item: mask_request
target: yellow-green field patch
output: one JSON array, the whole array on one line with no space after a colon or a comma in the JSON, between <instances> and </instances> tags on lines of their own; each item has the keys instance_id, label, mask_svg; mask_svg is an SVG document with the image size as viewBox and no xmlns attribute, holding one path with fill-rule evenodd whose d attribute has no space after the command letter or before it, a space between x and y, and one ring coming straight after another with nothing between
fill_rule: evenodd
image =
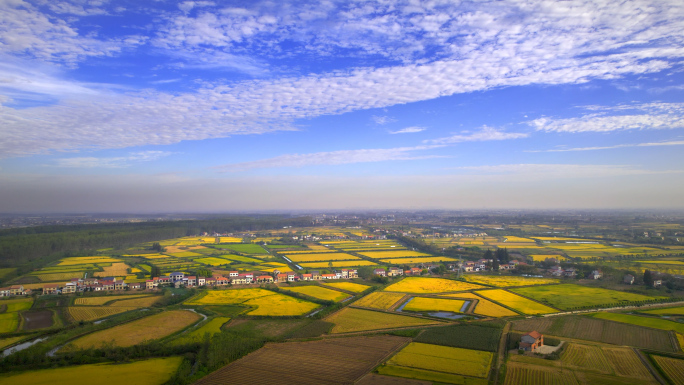
<instances>
[{"instance_id":1,"label":"yellow-green field patch","mask_svg":"<svg viewBox=\"0 0 684 385\"><path fill-rule=\"evenodd\" d=\"M387 310L390 308L405 296L405 294L401 293L377 292L373 292L369 294L353 303L353 306L356 306L372 308L383 310Z\"/></svg>"},{"instance_id":2,"label":"yellow-green field patch","mask_svg":"<svg viewBox=\"0 0 684 385\"><path fill-rule=\"evenodd\" d=\"M405 250L398 250L396 251L379 251L359 252L359 254L363 255L370 258L377 259L390 259L394 258L415 257L422 256L429 257L433 255L420 252Z\"/></svg>"},{"instance_id":3,"label":"yellow-green field patch","mask_svg":"<svg viewBox=\"0 0 684 385\"><path fill-rule=\"evenodd\" d=\"M360 293L364 291L370 287L370 286L363 285L351 282L320 282L327 286L331 286L332 287L337 288L355 293Z\"/></svg>"},{"instance_id":4,"label":"yellow-green field patch","mask_svg":"<svg viewBox=\"0 0 684 385\"><path fill-rule=\"evenodd\" d=\"M369 261L361 260L355 260L353 261L331 261L333 267L347 267L368 266L378 265L377 264ZM308 263L297 263L304 268L324 268L329 267L329 262L312 262Z\"/></svg>"},{"instance_id":5,"label":"yellow-green field patch","mask_svg":"<svg viewBox=\"0 0 684 385\"><path fill-rule=\"evenodd\" d=\"M408 316L398 315L374 311L346 307L340 311L326 318L325 321L336 324L331 331L333 334L338 333L397 328L404 327L421 326L435 324L439 324L440 322Z\"/></svg>"},{"instance_id":6,"label":"yellow-green field patch","mask_svg":"<svg viewBox=\"0 0 684 385\"><path fill-rule=\"evenodd\" d=\"M280 289L285 290L303 294L322 300L339 302L349 297L349 294L343 293L335 290L329 289L324 288L319 286L300 286L298 287L292 287L282 288Z\"/></svg>"},{"instance_id":7,"label":"yellow-green field patch","mask_svg":"<svg viewBox=\"0 0 684 385\"><path fill-rule=\"evenodd\" d=\"M420 297L414 297L403 308L404 311L422 312L437 311L442 311L458 313L462 312L462 308L465 303L466 302L463 300Z\"/></svg>"},{"instance_id":8,"label":"yellow-green field patch","mask_svg":"<svg viewBox=\"0 0 684 385\"><path fill-rule=\"evenodd\" d=\"M411 277L406 277L406 278L385 288L384 291L388 291L410 293L420 294L421 293L437 293L463 291L482 288L483 286L477 284L459 281L437 278Z\"/></svg>"},{"instance_id":9,"label":"yellow-green field patch","mask_svg":"<svg viewBox=\"0 0 684 385\"><path fill-rule=\"evenodd\" d=\"M505 305L510 308L517 310L524 314L548 314L557 312L557 310L504 290L500 289L495 289L491 290L483 290L477 291L477 294L486 298Z\"/></svg>"}]
</instances>

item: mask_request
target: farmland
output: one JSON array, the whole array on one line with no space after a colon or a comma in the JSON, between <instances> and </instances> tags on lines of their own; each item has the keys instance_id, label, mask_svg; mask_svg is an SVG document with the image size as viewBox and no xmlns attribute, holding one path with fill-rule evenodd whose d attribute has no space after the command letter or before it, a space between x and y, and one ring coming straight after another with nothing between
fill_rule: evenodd
<instances>
[{"instance_id":1,"label":"farmland","mask_svg":"<svg viewBox=\"0 0 684 385\"><path fill-rule=\"evenodd\" d=\"M334 267L347 267L368 266L372 266L377 264L372 262L363 260L356 261L335 261L331 262ZM325 268L329 267L329 262L310 262L308 263L299 263L299 265L305 268Z\"/></svg>"},{"instance_id":2,"label":"farmland","mask_svg":"<svg viewBox=\"0 0 684 385\"><path fill-rule=\"evenodd\" d=\"M343 253L308 253L304 254L288 254L285 256L294 262L326 261L347 260L360 260L360 258L349 254Z\"/></svg>"},{"instance_id":3,"label":"farmland","mask_svg":"<svg viewBox=\"0 0 684 385\"><path fill-rule=\"evenodd\" d=\"M658 366L666 375L669 380L674 384L684 384L684 360L661 356L655 355L651 355L651 356Z\"/></svg>"},{"instance_id":4,"label":"farmland","mask_svg":"<svg viewBox=\"0 0 684 385\"><path fill-rule=\"evenodd\" d=\"M377 259L388 259L410 257L429 257L433 255L420 252L411 251L405 250L399 250L395 251L393 250L391 251L380 251L360 252L358 253L370 258Z\"/></svg>"},{"instance_id":5,"label":"farmland","mask_svg":"<svg viewBox=\"0 0 684 385\"><path fill-rule=\"evenodd\" d=\"M262 289L255 288L253 289L237 289L205 292L201 297L192 299L185 303L189 305L218 305L237 304L254 307L257 308L247 314L252 315L287 316L303 315L319 307L317 304L271 291Z\"/></svg>"},{"instance_id":6,"label":"farmland","mask_svg":"<svg viewBox=\"0 0 684 385\"><path fill-rule=\"evenodd\" d=\"M617 345L632 346L641 348L672 352L675 350L667 331L648 328L628 324L611 322L591 317L566 316L543 319L528 319L513 322L513 330L529 332L535 330L541 333L557 336L605 343Z\"/></svg>"},{"instance_id":7,"label":"farmland","mask_svg":"<svg viewBox=\"0 0 684 385\"><path fill-rule=\"evenodd\" d=\"M231 263L231 261L226 259L214 257L207 257L205 258L198 258L193 261L197 262L211 266L215 266L226 265Z\"/></svg>"},{"instance_id":8,"label":"farmland","mask_svg":"<svg viewBox=\"0 0 684 385\"><path fill-rule=\"evenodd\" d=\"M661 308L653 310L639 311L640 313L658 315L684 315L684 307L680 306L676 307Z\"/></svg>"},{"instance_id":9,"label":"farmland","mask_svg":"<svg viewBox=\"0 0 684 385\"><path fill-rule=\"evenodd\" d=\"M494 303L475 294L471 293L460 293L458 294L447 294L442 296L449 297L467 299L474 299L479 300L474 310L474 314L491 317L503 317L519 315L513 311Z\"/></svg>"},{"instance_id":10,"label":"farmland","mask_svg":"<svg viewBox=\"0 0 684 385\"><path fill-rule=\"evenodd\" d=\"M403 327L429 325L432 324L438 324L439 322L419 318L385 313L368 310L356 309L347 307L333 314L324 320L335 324L332 330L332 334L360 331L397 328Z\"/></svg>"},{"instance_id":11,"label":"farmland","mask_svg":"<svg viewBox=\"0 0 684 385\"><path fill-rule=\"evenodd\" d=\"M418 342L471 349L483 350L492 352L496 352L501 334L501 329L496 327L472 324L461 324L427 329L416 338L414 340Z\"/></svg>"},{"instance_id":12,"label":"farmland","mask_svg":"<svg viewBox=\"0 0 684 385\"><path fill-rule=\"evenodd\" d=\"M360 299L353 303L354 306L358 306L362 307L373 308L383 310L387 310L404 297L405 295L401 293L373 292Z\"/></svg>"},{"instance_id":13,"label":"farmland","mask_svg":"<svg viewBox=\"0 0 684 385\"><path fill-rule=\"evenodd\" d=\"M370 287L368 286L350 282L324 282L325 285L344 290L356 293L360 293L364 291Z\"/></svg>"},{"instance_id":14,"label":"farmland","mask_svg":"<svg viewBox=\"0 0 684 385\"><path fill-rule=\"evenodd\" d=\"M124 263L113 263L111 266L103 267L103 271L94 272L94 276L99 277L115 277L126 276L128 272L129 266Z\"/></svg>"},{"instance_id":15,"label":"farmland","mask_svg":"<svg viewBox=\"0 0 684 385\"><path fill-rule=\"evenodd\" d=\"M171 344L181 344L188 343L199 342L203 341L206 333L208 333L211 335L221 332L221 327L231 319L227 317L217 317L212 319L208 322L196 329L188 331L180 335L179 338L173 340Z\"/></svg>"},{"instance_id":16,"label":"farmland","mask_svg":"<svg viewBox=\"0 0 684 385\"><path fill-rule=\"evenodd\" d=\"M68 315L76 322L83 321L92 321L128 311L138 309L135 307L120 307L98 306L71 306L67 308Z\"/></svg>"},{"instance_id":17,"label":"farmland","mask_svg":"<svg viewBox=\"0 0 684 385\"><path fill-rule=\"evenodd\" d=\"M30 384L35 385L70 385L87 383L83 379L104 379L108 382L117 383L124 383L128 385L160 385L166 383L173 375L182 361L182 357L171 357L169 358L156 358L128 363L81 365L54 369L36 370L17 374L7 373L0 380L0 385Z\"/></svg>"},{"instance_id":18,"label":"farmland","mask_svg":"<svg viewBox=\"0 0 684 385\"><path fill-rule=\"evenodd\" d=\"M378 373L401 376L407 372L412 374L410 378L434 380L430 375L421 376L420 374L425 372L452 375L451 383L462 383L466 380L458 377L462 376L484 378L488 376L492 358L492 353L474 350L412 342L389 360L378 369ZM393 370L396 368L404 370Z\"/></svg>"},{"instance_id":19,"label":"farmland","mask_svg":"<svg viewBox=\"0 0 684 385\"><path fill-rule=\"evenodd\" d=\"M335 290L328 289L318 286L301 286L297 287L282 288L286 290L307 295L319 299L329 301L333 301L338 302L345 299L349 297L349 295Z\"/></svg>"},{"instance_id":20,"label":"farmland","mask_svg":"<svg viewBox=\"0 0 684 385\"><path fill-rule=\"evenodd\" d=\"M482 286L480 285L459 281L437 278L408 277L387 287L383 290L388 291L410 293L420 294L421 293L438 293L459 291L463 291L482 288Z\"/></svg>"},{"instance_id":21,"label":"farmland","mask_svg":"<svg viewBox=\"0 0 684 385\"><path fill-rule=\"evenodd\" d=\"M163 312L108 329L96 332L77 339L68 344L66 350L79 349L97 348L105 344L111 343L114 346L126 347L161 338L179 331L192 324L198 321L201 317L196 313L184 310L175 310Z\"/></svg>"},{"instance_id":22,"label":"farmland","mask_svg":"<svg viewBox=\"0 0 684 385\"><path fill-rule=\"evenodd\" d=\"M67 266L87 264L110 263L114 263L123 262L119 259L113 258L105 256L93 256L91 257L73 257L62 259L58 265L59 266Z\"/></svg>"},{"instance_id":23,"label":"farmland","mask_svg":"<svg viewBox=\"0 0 684 385\"><path fill-rule=\"evenodd\" d=\"M261 349L220 369L195 383L197 385L237 384L256 383L263 385L288 385L351 384L371 370L381 360L403 345L408 339L392 336L374 336L372 337L357 337L301 342L290 342L266 345Z\"/></svg>"},{"instance_id":24,"label":"farmland","mask_svg":"<svg viewBox=\"0 0 684 385\"><path fill-rule=\"evenodd\" d=\"M430 298L424 297L415 297L409 301L403 309L405 311L419 312L438 311L445 311L459 313L463 311L462 309L465 302L464 300L450 299Z\"/></svg>"},{"instance_id":25,"label":"farmland","mask_svg":"<svg viewBox=\"0 0 684 385\"><path fill-rule=\"evenodd\" d=\"M33 298L18 298L14 299L4 300L0 301L0 305L5 305L6 308L4 313L0 313L0 333L6 333L15 331L19 324L19 312L30 309L33 304Z\"/></svg>"},{"instance_id":26,"label":"farmland","mask_svg":"<svg viewBox=\"0 0 684 385\"><path fill-rule=\"evenodd\" d=\"M647 327L664 330L672 330L680 333L684 333L684 324L663 319L650 317L642 317L633 315L614 313L597 313L592 316L598 318L618 322Z\"/></svg>"},{"instance_id":27,"label":"farmland","mask_svg":"<svg viewBox=\"0 0 684 385\"><path fill-rule=\"evenodd\" d=\"M540 286L512 289L511 291L537 300L563 310L568 310L578 308L625 305L633 302L646 301L655 301L664 297L653 297L637 294L599 288L594 288L570 284L562 284L558 285Z\"/></svg>"},{"instance_id":28,"label":"farmland","mask_svg":"<svg viewBox=\"0 0 684 385\"><path fill-rule=\"evenodd\" d=\"M506 376L504 385L534 385L541 384L564 385L578 385L578 381L572 373L567 371L564 373L555 368L518 363L519 362L508 362L507 367Z\"/></svg>"},{"instance_id":29,"label":"farmland","mask_svg":"<svg viewBox=\"0 0 684 385\"><path fill-rule=\"evenodd\" d=\"M197 257L201 257L204 255L202 254L190 251L178 251L180 252L166 253L169 255L178 258L186 258Z\"/></svg>"},{"instance_id":30,"label":"farmland","mask_svg":"<svg viewBox=\"0 0 684 385\"><path fill-rule=\"evenodd\" d=\"M443 262L452 262L457 260L451 258L445 257L411 257L407 258L403 258L383 259L379 260L384 263L395 264L413 264L420 263Z\"/></svg>"},{"instance_id":31,"label":"farmland","mask_svg":"<svg viewBox=\"0 0 684 385\"><path fill-rule=\"evenodd\" d=\"M224 244L226 245L220 244L222 245L213 245L212 247L220 249L228 249L239 253L248 254L269 254L262 246L255 244Z\"/></svg>"},{"instance_id":32,"label":"farmland","mask_svg":"<svg viewBox=\"0 0 684 385\"><path fill-rule=\"evenodd\" d=\"M515 276L499 276L477 275L468 275L467 281L490 286L501 287L524 286L551 284L560 282L556 279L544 278L530 278Z\"/></svg>"},{"instance_id":33,"label":"farmland","mask_svg":"<svg viewBox=\"0 0 684 385\"><path fill-rule=\"evenodd\" d=\"M85 273L76 271L76 272L51 273L39 274L34 275L42 281L46 282L61 281L68 281L74 278L83 278L84 274Z\"/></svg>"},{"instance_id":34,"label":"farmland","mask_svg":"<svg viewBox=\"0 0 684 385\"><path fill-rule=\"evenodd\" d=\"M124 299L131 299L144 297L151 296L147 294L143 294L141 295L120 295L106 296L90 297L86 297L76 298L74 302L75 305L88 305L97 306L106 304L107 302L119 300Z\"/></svg>"},{"instance_id":35,"label":"farmland","mask_svg":"<svg viewBox=\"0 0 684 385\"><path fill-rule=\"evenodd\" d=\"M485 290L477 291L477 294L493 301L503 304L524 314L545 314L557 312L556 310L544 305L501 289L495 289L491 290Z\"/></svg>"}]
</instances>

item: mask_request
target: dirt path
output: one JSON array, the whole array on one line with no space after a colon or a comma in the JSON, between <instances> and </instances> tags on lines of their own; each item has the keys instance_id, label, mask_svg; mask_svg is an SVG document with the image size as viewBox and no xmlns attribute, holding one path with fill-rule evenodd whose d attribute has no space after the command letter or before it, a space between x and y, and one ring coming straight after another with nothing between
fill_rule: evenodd
<instances>
[{"instance_id":1,"label":"dirt path","mask_svg":"<svg viewBox=\"0 0 684 385\"><path fill-rule=\"evenodd\" d=\"M503 363L505 359L505 355L507 346L506 347L507 341L507 336L511 328L511 323L507 322L502 332L501 337L499 342L497 359L496 366L494 373L495 378L493 380L494 385L498 385L500 367Z\"/></svg>"},{"instance_id":2,"label":"dirt path","mask_svg":"<svg viewBox=\"0 0 684 385\"><path fill-rule=\"evenodd\" d=\"M660 375L657 370L653 367L649 361L638 349L634 348L632 348L639 358L649 371L654 378L661 384L663 385L667 385L668 384Z\"/></svg>"}]
</instances>

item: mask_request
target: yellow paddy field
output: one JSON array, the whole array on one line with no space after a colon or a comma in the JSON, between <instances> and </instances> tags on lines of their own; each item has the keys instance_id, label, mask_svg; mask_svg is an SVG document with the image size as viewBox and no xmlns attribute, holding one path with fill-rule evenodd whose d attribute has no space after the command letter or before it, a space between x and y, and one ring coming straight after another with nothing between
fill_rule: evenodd
<instances>
[{"instance_id":1,"label":"yellow paddy field","mask_svg":"<svg viewBox=\"0 0 684 385\"><path fill-rule=\"evenodd\" d=\"M392 251L377 251L359 252L359 254L370 258L377 259L387 259L409 257L416 257L420 256L429 257L433 255L420 252L405 250L394 250Z\"/></svg>"},{"instance_id":2,"label":"yellow paddy field","mask_svg":"<svg viewBox=\"0 0 684 385\"><path fill-rule=\"evenodd\" d=\"M360 258L350 254L342 253L307 253L303 254L286 254L285 256L294 262L326 261L345 260L360 260Z\"/></svg>"},{"instance_id":3,"label":"yellow paddy field","mask_svg":"<svg viewBox=\"0 0 684 385\"><path fill-rule=\"evenodd\" d=\"M90 297L86 297L76 298L74 302L75 305L87 305L96 306L103 305L108 302L120 300L125 299L132 299L152 296L149 294L142 294L140 295L120 295L108 296Z\"/></svg>"},{"instance_id":4,"label":"yellow paddy field","mask_svg":"<svg viewBox=\"0 0 684 385\"><path fill-rule=\"evenodd\" d=\"M495 289L491 290L483 290L477 291L477 294L493 301L498 302L518 311L525 314L529 314L533 315L538 314L546 314L558 312L557 310L504 290L500 289Z\"/></svg>"},{"instance_id":5,"label":"yellow paddy field","mask_svg":"<svg viewBox=\"0 0 684 385\"><path fill-rule=\"evenodd\" d=\"M332 263L333 267L347 267L368 266L378 265L377 264L369 261L361 260L356 261L333 261ZM324 268L329 267L329 262L311 262L309 263L299 263L299 265L305 268Z\"/></svg>"},{"instance_id":6,"label":"yellow paddy field","mask_svg":"<svg viewBox=\"0 0 684 385\"><path fill-rule=\"evenodd\" d=\"M348 291L355 293L360 293L364 291L370 287L370 286L363 285L355 283L349 282L322 282L324 285L333 287Z\"/></svg>"},{"instance_id":7,"label":"yellow paddy field","mask_svg":"<svg viewBox=\"0 0 684 385\"><path fill-rule=\"evenodd\" d=\"M413 293L417 294L424 293L439 293L461 291L484 288L483 286L476 284L460 281L437 278L407 277L406 278L385 288L384 291L400 292L407 293Z\"/></svg>"},{"instance_id":8,"label":"yellow paddy field","mask_svg":"<svg viewBox=\"0 0 684 385\"><path fill-rule=\"evenodd\" d=\"M319 299L327 301L333 301L338 302L350 297L350 295L336 290L329 289L319 286L315 286L306 286L292 287L282 288L280 289L285 290L303 294Z\"/></svg>"},{"instance_id":9,"label":"yellow paddy field","mask_svg":"<svg viewBox=\"0 0 684 385\"><path fill-rule=\"evenodd\" d=\"M461 310L465 302L464 300L421 297L414 297L404 306L403 310L408 311L420 312L435 311L444 311L457 313L461 313Z\"/></svg>"},{"instance_id":10,"label":"yellow paddy field","mask_svg":"<svg viewBox=\"0 0 684 385\"><path fill-rule=\"evenodd\" d=\"M182 361L182 357L172 357L168 358L158 358L128 363L81 365L55 369L35 370L18 374L6 373L0 379L0 385L92 385L98 378L102 382L118 384L135 385L160 385L166 383L176 372Z\"/></svg>"},{"instance_id":11,"label":"yellow paddy field","mask_svg":"<svg viewBox=\"0 0 684 385\"><path fill-rule=\"evenodd\" d=\"M453 262L457 260L451 258L445 257L411 257L409 258L399 258L387 259L383 259L380 261L384 263L397 264L411 264L421 263L444 262Z\"/></svg>"},{"instance_id":12,"label":"yellow paddy field","mask_svg":"<svg viewBox=\"0 0 684 385\"><path fill-rule=\"evenodd\" d=\"M321 306L314 303L260 288L249 289L237 289L209 291L198 297L193 298L185 303L189 305L224 305L229 304L257 307L247 315L282 316L296 316L305 314Z\"/></svg>"},{"instance_id":13,"label":"yellow paddy field","mask_svg":"<svg viewBox=\"0 0 684 385\"><path fill-rule=\"evenodd\" d=\"M377 292L373 292L362 298L353 303L354 306L373 308L383 310L387 310L395 304L405 296L405 294L401 293Z\"/></svg>"},{"instance_id":14,"label":"yellow paddy field","mask_svg":"<svg viewBox=\"0 0 684 385\"><path fill-rule=\"evenodd\" d=\"M119 259L113 258L106 256L91 256L89 257L73 257L62 259L58 265L59 266L66 266L86 264L105 263L112 263L123 262Z\"/></svg>"},{"instance_id":15,"label":"yellow paddy field","mask_svg":"<svg viewBox=\"0 0 684 385\"><path fill-rule=\"evenodd\" d=\"M66 346L66 350L75 349L81 349L96 348L102 345L111 343L115 346L126 347L161 338L179 331L201 319L201 316L196 313L185 310L174 310L164 312L140 319L108 329L103 330L84 336L73 341Z\"/></svg>"},{"instance_id":16,"label":"yellow paddy field","mask_svg":"<svg viewBox=\"0 0 684 385\"><path fill-rule=\"evenodd\" d=\"M324 320L335 324L331 332L332 334L361 331L397 328L402 327L421 326L435 324L440 324L441 322L408 316L398 315L374 311L346 307L338 312L326 318Z\"/></svg>"},{"instance_id":17,"label":"yellow paddy field","mask_svg":"<svg viewBox=\"0 0 684 385\"><path fill-rule=\"evenodd\" d=\"M463 299L469 299L478 300L478 303L473 313L477 315L492 317L500 317L515 316L519 314L504 307L494 303L488 300L473 293L459 293L457 294L447 294L442 296Z\"/></svg>"},{"instance_id":18,"label":"yellow paddy field","mask_svg":"<svg viewBox=\"0 0 684 385\"><path fill-rule=\"evenodd\" d=\"M550 284L560 283L558 279L544 278L531 278L516 276L499 276L477 275L468 275L467 278L468 281L485 285L500 287L523 286Z\"/></svg>"}]
</instances>

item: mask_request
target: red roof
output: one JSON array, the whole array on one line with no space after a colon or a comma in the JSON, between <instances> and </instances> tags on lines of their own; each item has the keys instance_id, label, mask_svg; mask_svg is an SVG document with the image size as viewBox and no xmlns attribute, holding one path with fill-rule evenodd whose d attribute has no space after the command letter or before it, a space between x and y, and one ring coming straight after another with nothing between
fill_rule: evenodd
<instances>
[{"instance_id":1,"label":"red roof","mask_svg":"<svg viewBox=\"0 0 684 385\"><path fill-rule=\"evenodd\" d=\"M525 336L529 336L535 339L540 339L538 338L542 337L542 334L541 334L536 331L532 331L524 335Z\"/></svg>"}]
</instances>

